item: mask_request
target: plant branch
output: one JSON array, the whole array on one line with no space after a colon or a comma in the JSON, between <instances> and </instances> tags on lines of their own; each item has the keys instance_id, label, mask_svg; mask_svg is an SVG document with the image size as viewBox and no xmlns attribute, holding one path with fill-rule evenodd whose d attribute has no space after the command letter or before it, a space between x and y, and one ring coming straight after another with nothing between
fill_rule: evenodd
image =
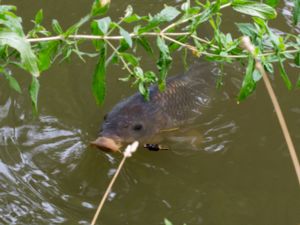
<instances>
[{"instance_id":1,"label":"plant branch","mask_svg":"<svg viewBox=\"0 0 300 225\"><path fill-rule=\"evenodd\" d=\"M83 39L92 40L120 40L125 38L122 36L110 36L104 35L106 36L92 35L88 35L78 34L76 35L69 35L68 38L64 38L66 37L60 35L48 37L34 38L28 38L27 41L31 43L40 42L52 41L61 40L72 39L79 40ZM176 33L165 33L166 35L171 36L182 36L190 34L189 32L178 32ZM158 36L159 34L160 33L152 32L146 32L141 35L143 36ZM131 38L132 37L136 37L141 36L134 33L130 33Z\"/></svg>"},{"instance_id":2,"label":"plant branch","mask_svg":"<svg viewBox=\"0 0 300 225\"><path fill-rule=\"evenodd\" d=\"M123 58L124 57L118 57L120 58L124 66L130 74L133 74L133 72ZM107 40L106 41L108 44L118 56L121 56L120 55L119 51L115 48L113 44Z\"/></svg>"},{"instance_id":3,"label":"plant branch","mask_svg":"<svg viewBox=\"0 0 300 225\"><path fill-rule=\"evenodd\" d=\"M187 22L191 20L192 19L194 19L201 16L203 14L201 13L194 15L183 20L179 21L176 22L171 24L164 28L161 32L164 33L170 29L175 27L179 25ZM233 3L228 3L223 5L219 8L221 9L225 8L231 5ZM212 4L216 3L217 2L213 2Z\"/></svg>"},{"instance_id":4,"label":"plant branch","mask_svg":"<svg viewBox=\"0 0 300 225\"><path fill-rule=\"evenodd\" d=\"M194 46L183 43L176 40L163 34L161 34L162 37L168 40L178 44L181 46L186 48L194 53L199 53L199 55L204 55L212 57L223 57L217 54L211 53L204 51L200 51ZM245 58L249 57L245 54L246 55L227 55L224 57L229 58Z\"/></svg>"},{"instance_id":5,"label":"plant branch","mask_svg":"<svg viewBox=\"0 0 300 225\"><path fill-rule=\"evenodd\" d=\"M188 32L179 32L173 33L169 32L165 33L161 31L160 33L154 32L146 32L141 35L144 36L158 36L160 35L166 39L192 51L193 52L199 52L200 54L212 57L216 57L233 58L237 59L240 58L248 58L247 54L233 55L220 56L220 55L212 53L205 51L201 52L194 46L180 42L173 38L171 37L190 35L190 33ZM56 36L37 38L28 38L27 41L31 43L51 41L54 41L70 39L80 40L84 39L91 40L119 40L124 39L124 37L119 35L115 36L110 36L88 35L79 34L75 35L70 35L67 39L63 36ZM211 44L210 41L206 40L195 35L191 35L191 37L201 42L202 43L206 44L213 48L217 49L219 47L218 46ZM300 51L299 49L291 49L284 51L280 52L280 54L291 53L296 53ZM276 54L275 52L264 52L266 53L259 54L258 57L266 56L270 56ZM131 33L130 36L132 37L136 37L140 35L138 35L134 33Z\"/></svg>"}]
</instances>

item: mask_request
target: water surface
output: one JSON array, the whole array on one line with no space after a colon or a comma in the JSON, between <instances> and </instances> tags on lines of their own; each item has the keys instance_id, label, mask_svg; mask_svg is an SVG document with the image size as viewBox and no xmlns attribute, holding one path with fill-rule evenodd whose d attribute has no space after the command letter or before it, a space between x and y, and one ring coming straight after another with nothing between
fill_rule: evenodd
<instances>
[{"instance_id":1,"label":"water surface","mask_svg":"<svg viewBox=\"0 0 300 225\"><path fill-rule=\"evenodd\" d=\"M225 85L219 92L220 98L215 100L209 110L195 127L203 136L203 144L194 146L184 133L170 140L171 151L151 152L141 149L127 161L100 216L98 224L108 225L129 224L163 224L163 220L166 216L176 224L231 225L293 225L300 224L300 193L290 158L270 101L262 82L258 85L257 90L248 100L238 105L235 98L243 75L243 68L236 65L225 69ZM104 115L118 102L135 91L116 79L125 73L116 66L109 67L107 97L103 107L97 107L91 92L91 78L96 60L90 59L85 63L74 57L71 62L58 63L41 76L41 91L39 99L39 116L32 117L31 105L27 94L19 95L10 89L4 79L0 78L0 224L89 224L100 200L122 156L106 154L89 147L89 141L95 138ZM18 6L18 13L23 17L25 26L32 27L30 21L39 8L44 8L45 23L48 27L52 18L57 18L65 28L89 11L90 2L85 1L28 1L8 1ZM296 146L300 146L300 137L299 133L300 117L299 90L287 91L277 72L273 85L280 101ZM286 32L291 32L290 1L285 1L278 10L279 18L272 26ZM158 11L165 4L178 4L178 1L136 1L129 1L140 14ZM126 1L114 0L109 14L114 18L120 17L127 5ZM27 74L16 70L15 75L22 85L25 94L31 77ZM233 29L230 9L225 11L228 15L224 16L223 32L231 32ZM174 61L171 75L184 70L179 56ZM153 63L149 57L143 54L143 63L147 67L153 68ZM299 72L288 66L288 72L294 80Z\"/></svg>"}]
</instances>

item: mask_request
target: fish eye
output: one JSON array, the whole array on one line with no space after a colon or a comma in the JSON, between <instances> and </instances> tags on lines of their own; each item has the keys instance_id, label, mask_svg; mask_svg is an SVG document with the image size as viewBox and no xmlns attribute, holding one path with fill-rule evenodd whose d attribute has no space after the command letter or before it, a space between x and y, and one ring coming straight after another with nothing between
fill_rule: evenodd
<instances>
[{"instance_id":1,"label":"fish eye","mask_svg":"<svg viewBox=\"0 0 300 225\"><path fill-rule=\"evenodd\" d=\"M134 132L135 131L139 131L142 130L143 126L142 124L135 124L133 127Z\"/></svg>"}]
</instances>

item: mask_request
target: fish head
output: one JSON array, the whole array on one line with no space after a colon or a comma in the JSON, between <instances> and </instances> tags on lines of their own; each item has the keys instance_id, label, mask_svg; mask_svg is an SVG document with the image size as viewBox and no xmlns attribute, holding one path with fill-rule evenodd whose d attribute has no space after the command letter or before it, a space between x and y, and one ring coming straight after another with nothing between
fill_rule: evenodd
<instances>
[{"instance_id":1,"label":"fish head","mask_svg":"<svg viewBox=\"0 0 300 225\"><path fill-rule=\"evenodd\" d=\"M139 99L143 97L134 96L127 101L117 104L105 117L102 125L100 130L99 137L93 142L91 144L103 150L108 151L119 151L124 144L128 144L134 141L138 141L142 142L148 139L156 133L159 128L158 116L157 115L157 110L153 108L153 104L150 102L145 102L144 99Z\"/></svg>"}]
</instances>

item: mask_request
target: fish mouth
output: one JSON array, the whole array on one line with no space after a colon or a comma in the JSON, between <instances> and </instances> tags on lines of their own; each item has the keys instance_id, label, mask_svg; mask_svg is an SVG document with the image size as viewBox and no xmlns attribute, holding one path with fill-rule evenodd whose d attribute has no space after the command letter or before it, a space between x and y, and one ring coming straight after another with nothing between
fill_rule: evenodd
<instances>
[{"instance_id":1,"label":"fish mouth","mask_svg":"<svg viewBox=\"0 0 300 225\"><path fill-rule=\"evenodd\" d=\"M91 142L90 143L91 146L96 147L101 150L107 152L120 152L121 144L121 143L112 138L106 137L98 137L97 139Z\"/></svg>"}]
</instances>

